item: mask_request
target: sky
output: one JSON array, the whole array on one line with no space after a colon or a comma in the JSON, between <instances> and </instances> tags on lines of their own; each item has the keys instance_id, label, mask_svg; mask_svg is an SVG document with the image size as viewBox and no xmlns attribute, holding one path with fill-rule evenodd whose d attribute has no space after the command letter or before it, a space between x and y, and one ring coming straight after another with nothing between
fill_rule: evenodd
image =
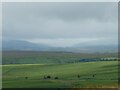
<instances>
[{"instance_id":1,"label":"sky","mask_svg":"<svg viewBox=\"0 0 120 90\"><path fill-rule=\"evenodd\" d=\"M102 2L55 2L37 2L39 3L31 2L20 2L6 3L8 2L4 3L3 2L3 7L2 11L3 17L3 34L2 34L4 39L9 39L24 40L39 44L46 44L51 46L62 47L68 47L73 46L77 44L81 44L85 43L86 44L90 43L95 44L117 44L118 42L118 14L118 9L117 7L118 3Z\"/></svg>"},{"instance_id":2,"label":"sky","mask_svg":"<svg viewBox=\"0 0 120 90\"><path fill-rule=\"evenodd\" d=\"M0 42L2 38L2 3L0 3Z\"/></svg>"}]
</instances>

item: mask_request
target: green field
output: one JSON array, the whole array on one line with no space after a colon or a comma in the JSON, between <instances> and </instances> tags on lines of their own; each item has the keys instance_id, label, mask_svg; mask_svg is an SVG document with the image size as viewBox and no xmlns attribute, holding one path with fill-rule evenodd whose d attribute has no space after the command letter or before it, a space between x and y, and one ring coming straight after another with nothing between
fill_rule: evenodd
<instances>
[{"instance_id":1,"label":"green field","mask_svg":"<svg viewBox=\"0 0 120 90\"><path fill-rule=\"evenodd\" d=\"M4 64L2 67L3 73L3 88L95 88L95 87L99 88L103 88L107 87L112 88L118 87L118 65L118 61L109 61L89 62L73 62L75 60L81 57L81 58L85 58L85 56L90 58L101 57L110 57L110 55L106 56L108 55L92 55L86 54L80 55L77 53L78 54L65 53L63 54L59 53L53 54L55 53L48 54L50 53L33 54L29 55L31 54L20 53L22 54L15 53L17 54L12 53L8 54L3 55L3 61L5 57L6 59L4 60L11 60L7 62L10 62L13 58L14 63L10 64ZM38 55L35 57L40 59L37 60L39 63L35 63L36 62L36 59L34 60L35 55ZM31 59L29 63L29 61L30 60L25 58L30 58L31 56L33 60L32 61L33 63L30 63L31 62ZM47 62L51 62L50 63L46 63L42 61L43 57ZM57 63L56 64L57 60L61 60L63 62L61 63ZM44 76L50 76L51 78L44 79ZM65 63L69 61L67 60L72 60L72 62L73 63ZM56 62L54 63L53 64L52 58L52 56L54 61L56 59ZM17 57L19 61L20 59L21 61L19 64L18 64ZM66 60L67 61L63 63L64 60ZM58 79L55 79L55 77L58 77ZM75 58L73 59L68 59L70 58ZM15 60L16 60L17 63L15 63ZM26 61L24 62L23 62L24 60ZM25 78L26 76L27 78L27 79ZM62 59L63 57L63 61ZM79 78L78 76L79 74Z\"/></svg>"}]
</instances>

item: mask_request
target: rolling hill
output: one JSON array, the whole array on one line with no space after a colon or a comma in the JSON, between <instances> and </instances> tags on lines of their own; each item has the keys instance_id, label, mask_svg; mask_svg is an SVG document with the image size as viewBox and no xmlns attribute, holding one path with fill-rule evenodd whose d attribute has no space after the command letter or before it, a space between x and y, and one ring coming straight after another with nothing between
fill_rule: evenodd
<instances>
[{"instance_id":1,"label":"rolling hill","mask_svg":"<svg viewBox=\"0 0 120 90\"><path fill-rule=\"evenodd\" d=\"M16 50L20 51L18 50L22 51L20 50L25 51L37 51L42 50L40 51L45 50L49 48L49 46L41 44L42 45L35 44L27 41L19 40L3 40L2 43L2 50L4 51L9 50L7 51L12 50Z\"/></svg>"},{"instance_id":2,"label":"rolling hill","mask_svg":"<svg viewBox=\"0 0 120 90\"><path fill-rule=\"evenodd\" d=\"M3 40L2 43L2 50L5 51L15 51L13 50L18 51L55 51L70 52L75 52L80 53L78 52L83 53L97 53L95 52L100 53L110 53L117 52L118 50L118 46L114 44L102 44L98 45L100 44L95 44L89 43L79 44L69 47L52 47L48 45L43 44L39 44L33 43L27 41L21 40Z\"/></svg>"}]
</instances>

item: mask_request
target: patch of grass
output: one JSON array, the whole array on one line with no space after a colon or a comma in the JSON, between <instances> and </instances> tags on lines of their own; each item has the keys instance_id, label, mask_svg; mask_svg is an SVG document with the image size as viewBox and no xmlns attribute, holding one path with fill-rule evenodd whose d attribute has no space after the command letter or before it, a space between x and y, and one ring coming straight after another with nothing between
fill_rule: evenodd
<instances>
[{"instance_id":1,"label":"patch of grass","mask_svg":"<svg viewBox=\"0 0 120 90\"><path fill-rule=\"evenodd\" d=\"M105 61L103 62L87 62L81 63L63 64L43 64L45 65L37 64L27 64L21 65L17 64L13 65L3 65L3 88L22 88L20 87L29 88L58 88L63 87L68 88L81 87L79 88L88 87L117 87L117 82L118 82L117 78L118 78L117 70L117 66L118 62L116 61ZM44 76L46 76L49 75L52 77L49 79L43 79ZM56 76L60 78L57 80L54 79ZM77 77L78 73L80 76L80 78ZM28 77L28 79L25 79L25 77ZM92 76L95 75L94 77Z\"/></svg>"}]
</instances>

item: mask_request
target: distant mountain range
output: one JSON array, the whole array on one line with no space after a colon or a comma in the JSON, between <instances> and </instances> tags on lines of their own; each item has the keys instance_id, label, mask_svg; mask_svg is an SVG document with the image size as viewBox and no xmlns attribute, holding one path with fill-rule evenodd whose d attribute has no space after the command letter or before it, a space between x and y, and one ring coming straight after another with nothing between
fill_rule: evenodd
<instances>
[{"instance_id":1,"label":"distant mountain range","mask_svg":"<svg viewBox=\"0 0 120 90\"><path fill-rule=\"evenodd\" d=\"M36 51L37 49L37 51L41 50L45 50L49 48L49 46L41 44L42 45L35 44L27 41L17 40L3 40L2 43L2 50L32 50Z\"/></svg>"},{"instance_id":2,"label":"distant mountain range","mask_svg":"<svg viewBox=\"0 0 120 90\"><path fill-rule=\"evenodd\" d=\"M51 47L47 45L41 44L37 44L26 41L20 40L2 40L2 50L5 51L14 51L12 50L19 51L58 51L75 52L90 53L100 53L111 52L109 53L113 52L117 52L118 48L117 45L113 44L109 45L105 44L107 45L102 45L101 43L101 45L85 44L78 44L71 47Z\"/></svg>"}]
</instances>

